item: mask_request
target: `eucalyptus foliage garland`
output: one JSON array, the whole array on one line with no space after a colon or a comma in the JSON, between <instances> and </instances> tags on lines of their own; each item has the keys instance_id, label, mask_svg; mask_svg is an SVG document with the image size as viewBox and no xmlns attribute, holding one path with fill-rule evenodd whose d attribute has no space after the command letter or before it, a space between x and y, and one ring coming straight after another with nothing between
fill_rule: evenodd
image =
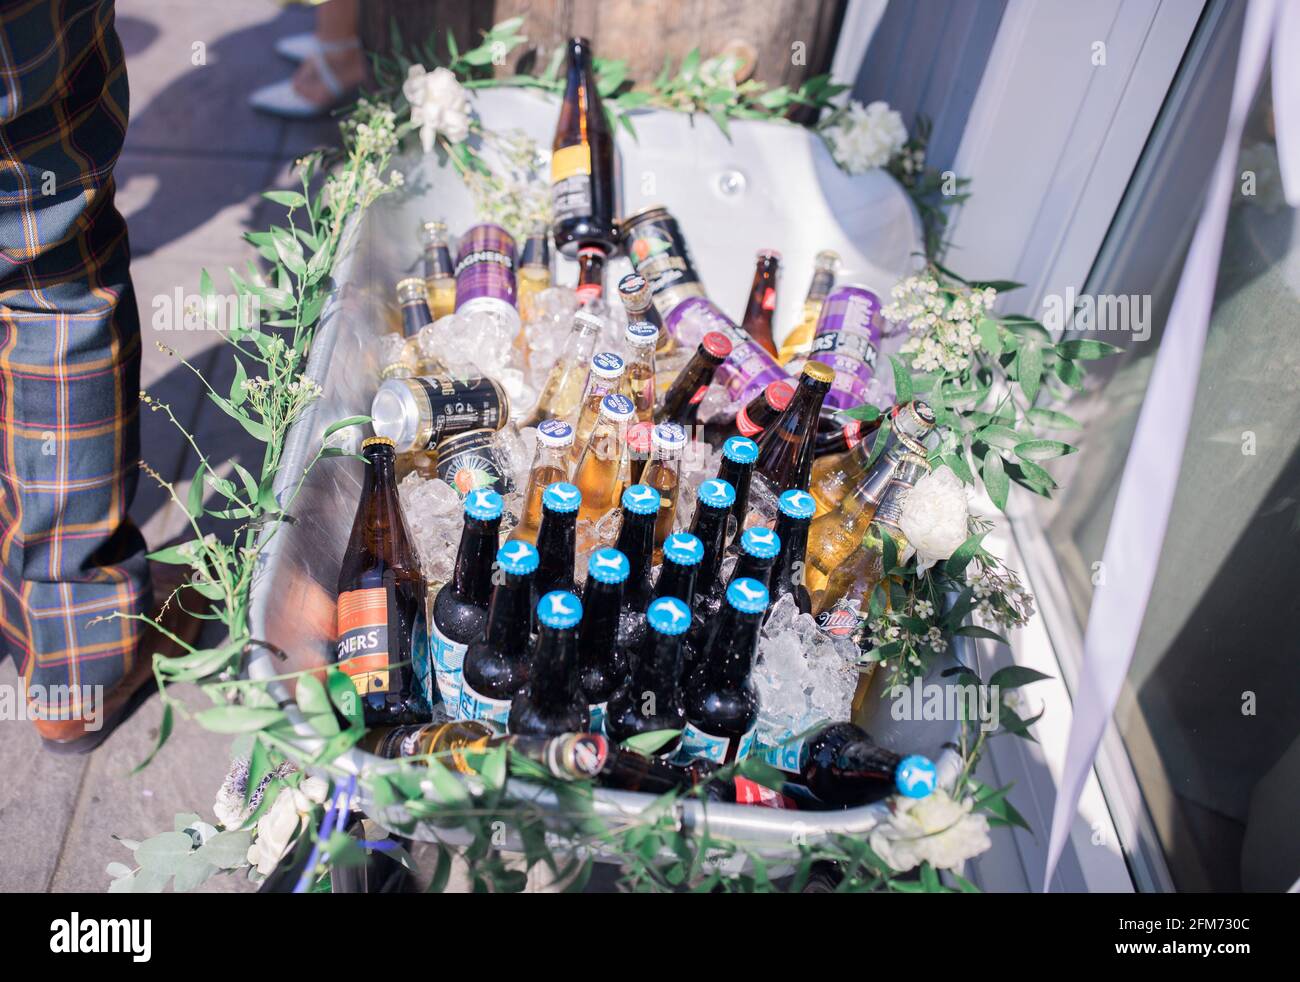
<instances>
[{"instance_id":1,"label":"eucalyptus foliage garland","mask_svg":"<svg viewBox=\"0 0 1300 982\"><path fill-rule=\"evenodd\" d=\"M334 431L367 422L366 416L336 421L307 469L278 501L273 492L288 430L320 392L303 373L317 323L333 285L329 274L348 247L349 220L402 182L389 163L412 124L400 94L360 103L341 123L342 152L310 154L298 163L303 191L270 191L265 196L288 209L286 224L247 235L266 265L228 273L242 316L223 337L232 347L234 382L220 393L184 358L213 402L265 448L258 474L230 460L235 478L227 480L165 405L143 394L148 408L166 413L189 440L201 462L186 494L146 467L187 516L194 538L150 557L190 568L190 580L170 602L205 599L229 640L173 659L153 657L164 712L156 745L140 768L166 743L178 717L236 737L241 762L234 785L223 788L223 829L183 812L172 830L140 842L121 838L135 864L110 863L113 890L191 889L216 872L246 869L263 841L262 859L304 863L301 887L327 890L329 868L365 861L358 842L334 826L349 776L334 762L365 734L356 691L338 668L292 673L254 682L241 676L247 653L262 642L249 635L249 599L260 551L286 520L307 471L343 451L327 444ZM901 875L865 839L844 836L808 843L793 841L776 856L677 828L677 793L623 824L594 817L591 784L556 782L535 765L499 749L466 756L478 776L464 781L429 758L414 758L360 778L376 806L470 832L471 846L458 850L439 844L430 889L446 887L456 859L475 889L522 890L528 870L544 867L570 890L585 884L596 849L618 860L626 890L772 890L774 862L794 874L786 889L800 890L819 863L834 862L843 874L838 890L942 891L975 889L951 870L941 875L927 860ZM969 483L978 471L991 498L1002 507L1010 480L1043 494L1054 485L1037 462L1070 449L1038 437L1033 426L1064 427L1072 420L1032 407L1048 376L1069 387L1082 384L1082 361L1106 353L1091 342L1052 344L1044 328L1025 317L995 316L983 304L969 358L915 374L930 324L907 317L919 343L893 365L899 400L924 392L951 436L933 455ZM933 633L1000 637L965 620L979 604L1008 617L1017 612L1011 573L980 545L987 528L976 528L967 542L925 575L898 559L888 536L883 536L885 583L870 599L874 627L882 633L864 658L896 665L894 680L904 682L917 672L917 640ZM823 108L839 89L821 76L794 90L726 79L727 68L690 54L675 74L666 68L648 90L631 88L624 63L597 61L601 92L619 124L636 135L627 111L646 105L704 113L725 131L730 118L778 118L793 107ZM1029 721L1002 705L1010 724L992 733L964 718L958 748L966 764L950 794L958 809L982 814L989 825L1026 825L1001 790L985 786L972 775L986 740L1006 732L1028 738ZM450 68L468 89L503 84L560 90L557 60L538 77L484 78L492 62L524 41L518 19L495 26L476 48L461 53L449 36ZM928 271L949 312L974 292L1016 286L967 282L934 260L942 246L943 203L931 203L927 230ZM320 752L306 759L287 717L264 688L269 681L296 682L296 705L324 743ZM932 196L936 179L924 165L924 128L891 167L910 189ZM503 180L468 143L437 145L472 184ZM510 775L547 787L561 803L558 813L510 797ZM753 757L723 770L776 787L780 774ZM194 682L212 703L194 712L167 690L172 682ZM987 680L1009 694L1042 675L1011 667ZM413 62L402 55L377 66L378 81L391 91ZM502 822L523 841L522 860L510 861L497 849ZM205 316L211 318L218 298L206 269L200 281ZM300 767L334 779L334 797L325 796ZM225 539L200 530L204 520L232 523ZM673 734L647 734L636 747L648 753ZM526 148L515 157L525 182L535 167ZM862 406L848 414L871 420L879 410ZM961 669L959 681L980 684L973 670ZM418 55L435 64L431 44Z\"/></svg>"}]
</instances>

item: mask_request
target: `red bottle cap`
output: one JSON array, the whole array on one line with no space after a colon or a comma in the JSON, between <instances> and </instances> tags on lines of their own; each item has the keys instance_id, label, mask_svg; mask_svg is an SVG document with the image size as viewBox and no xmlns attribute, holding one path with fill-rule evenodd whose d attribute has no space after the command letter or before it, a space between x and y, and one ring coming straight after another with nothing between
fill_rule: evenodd
<instances>
[{"instance_id":1,"label":"red bottle cap","mask_svg":"<svg viewBox=\"0 0 1300 982\"><path fill-rule=\"evenodd\" d=\"M627 432L627 442L632 453L647 454L651 451L654 425L651 421L643 421L630 426Z\"/></svg>"},{"instance_id":2,"label":"red bottle cap","mask_svg":"<svg viewBox=\"0 0 1300 982\"><path fill-rule=\"evenodd\" d=\"M723 360L731 354L733 345L730 340L723 334L719 332L707 332L702 339L702 345L707 353L718 360Z\"/></svg>"},{"instance_id":3,"label":"red bottle cap","mask_svg":"<svg viewBox=\"0 0 1300 982\"><path fill-rule=\"evenodd\" d=\"M766 401L775 410L782 411L787 407L794 393L794 386L789 381L776 381L771 383L766 387L765 394Z\"/></svg>"}]
</instances>

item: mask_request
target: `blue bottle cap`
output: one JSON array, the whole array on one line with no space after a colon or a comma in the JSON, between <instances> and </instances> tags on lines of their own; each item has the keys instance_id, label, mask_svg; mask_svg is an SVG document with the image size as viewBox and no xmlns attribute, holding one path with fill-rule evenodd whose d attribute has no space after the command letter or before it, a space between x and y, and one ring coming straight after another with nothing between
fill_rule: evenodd
<instances>
[{"instance_id":1,"label":"blue bottle cap","mask_svg":"<svg viewBox=\"0 0 1300 982\"><path fill-rule=\"evenodd\" d=\"M503 511L504 504L502 496L497 492L484 488L480 488L467 494L464 504L465 515L469 518L480 520L493 520L499 518Z\"/></svg>"},{"instance_id":2,"label":"blue bottle cap","mask_svg":"<svg viewBox=\"0 0 1300 982\"><path fill-rule=\"evenodd\" d=\"M555 448L562 448L570 446L574 441L575 436L573 427L567 422L561 419L551 418L541 422L537 428L538 441L545 446Z\"/></svg>"},{"instance_id":3,"label":"blue bottle cap","mask_svg":"<svg viewBox=\"0 0 1300 982\"><path fill-rule=\"evenodd\" d=\"M581 491L574 485L567 482L556 482L547 486L543 492L542 499L543 505L547 510L559 513L567 513L576 512L581 504Z\"/></svg>"},{"instance_id":4,"label":"blue bottle cap","mask_svg":"<svg viewBox=\"0 0 1300 982\"><path fill-rule=\"evenodd\" d=\"M621 497L621 504L624 511L638 515L645 515L656 513L660 507L661 497L659 493L647 485L641 484L634 484L625 489Z\"/></svg>"},{"instance_id":5,"label":"blue bottle cap","mask_svg":"<svg viewBox=\"0 0 1300 982\"><path fill-rule=\"evenodd\" d=\"M663 551L665 561L670 561L679 565L692 566L701 562L704 555L704 549L701 540L691 533L681 532L670 535L665 539Z\"/></svg>"},{"instance_id":6,"label":"blue bottle cap","mask_svg":"<svg viewBox=\"0 0 1300 982\"><path fill-rule=\"evenodd\" d=\"M630 572L630 564L624 553L617 549L605 547L597 550L591 554L588 563L588 576L601 583L612 584L620 583L626 580Z\"/></svg>"},{"instance_id":7,"label":"blue bottle cap","mask_svg":"<svg viewBox=\"0 0 1300 982\"><path fill-rule=\"evenodd\" d=\"M734 436L727 439L724 443L722 449L723 456L732 461L743 465L752 464L757 460L759 452L758 444L751 439L741 436Z\"/></svg>"},{"instance_id":8,"label":"blue bottle cap","mask_svg":"<svg viewBox=\"0 0 1300 982\"><path fill-rule=\"evenodd\" d=\"M749 555L759 559L768 559L775 558L780 550L780 537L772 530L766 527L756 526L748 529L741 535L741 548Z\"/></svg>"},{"instance_id":9,"label":"blue bottle cap","mask_svg":"<svg viewBox=\"0 0 1300 982\"><path fill-rule=\"evenodd\" d=\"M605 417L619 422L631 419L635 414L635 407L631 399L621 394L612 393L605 396L601 402L601 415Z\"/></svg>"},{"instance_id":10,"label":"blue bottle cap","mask_svg":"<svg viewBox=\"0 0 1300 982\"><path fill-rule=\"evenodd\" d=\"M784 492L779 496L778 507L781 513L789 517L797 519L809 519L815 514L816 502L812 495L805 491L796 489L792 489Z\"/></svg>"},{"instance_id":11,"label":"blue bottle cap","mask_svg":"<svg viewBox=\"0 0 1300 982\"><path fill-rule=\"evenodd\" d=\"M497 561L499 568L507 574L516 575L525 575L534 572L539 564L539 553L535 546L528 542L520 540L513 540L508 542L500 548L497 554Z\"/></svg>"},{"instance_id":12,"label":"blue bottle cap","mask_svg":"<svg viewBox=\"0 0 1300 982\"><path fill-rule=\"evenodd\" d=\"M659 336L659 331L654 325L646 321L630 321L625 330L625 339L633 348L656 342Z\"/></svg>"},{"instance_id":13,"label":"blue bottle cap","mask_svg":"<svg viewBox=\"0 0 1300 982\"><path fill-rule=\"evenodd\" d=\"M620 356L612 352L606 351L595 354L592 358L590 364L591 372L600 378L611 379L616 378L624 372L624 361Z\"/></svg>"},{"instance_id":14,"label":"blue bottle cap","mask_svg":"<svg viewBox=\"0 0 1300 982\"><path fill-rule=\"evenodd\" d=\"M550 591L539 600L537 611L540 623L548 628L559 629L571 628L577 625L582 617L582 605L580 600L575 594L565 591Z\"/></svg>"},{"instance_id":15,"label":"blue bottle cap","mask_svg":"<svg viewBox=\"0 0 1300 982\"><path fill-rule=\"evenodd\" d=\"M895 773L895 784L900 794L912 798L923 798L932 793L937 784L937 769L933 761L923 755L909 755L900 762Z\"/></svg>"},{"instance_id":16,"label":"blue bottle cap","mask_svg":"<svg viewBox=\"0 0 1300 982\"><path fill-rule=\"evenodd\" d=\"M720 509L729 508L735 503L736 493L732 485L725 480L715 478L703 482L699 485L698 494L698 499L700 503L707 507Z\"/></svg>"},{"instance_id":17,"label":"blue bottle cap","mask_svg":"<svg viewBox=\"0 0 1300 982\"><path fill-rule=\"evenodd\" d=\"M691 614L686 604L676 597L664 596L652 602L647 611L647 621L651 628L661 634L675 636L685 633L691 625Z\"/></svg>"},{"instance_id":18,"label":"blue bottle cap","mask_svg":"<svg viewBox=\"0 0 1300 982\"><path fill-rule=\"evenodd\" d=\"M726 592L726 598L729 604L739 612L751 614L764 612L768 606L769 596L767 589L757 580L747 577L740 577L732 581L728 586Z\"/></svg>"},{"instance_id":19,"label":"blue bottle cap","mask_svg":"<svg viewBox=\"0 0 1300 982\"><path fill-rule=\"evenodd\" d=\"M665 450L679 450L685 447L687 442L687 435L685 429L679 424L671 422L666 422L655 425L652 434L652 446Z\"/></svg>"}]
</instances>

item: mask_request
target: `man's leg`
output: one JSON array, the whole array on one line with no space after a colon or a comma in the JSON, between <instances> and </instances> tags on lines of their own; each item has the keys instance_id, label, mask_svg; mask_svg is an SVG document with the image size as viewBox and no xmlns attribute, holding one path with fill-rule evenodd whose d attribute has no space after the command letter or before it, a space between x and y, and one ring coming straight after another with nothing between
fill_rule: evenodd
<instances>
[{"instance_id":1,"label":"man's leg","mask_svg":"<svg viewBox=\"0 0 1300 982\"><path fill-rule=\"evenodd\" d=\"M0 7L0 351L0 587L0 626L5 647L17 658L34 707L65 723L37 723L46 740L70 741L85 731L103 723L104 701L127 678L142 681L135 654L142 625L133 619L102 619L114 611L137 615L150 607L151 592L143 538L127 516L138 478L139 321L128 271L129 253L125 222L114 206L113 171L128 121L126 70L109 0L19 2Z\"/></svg>"}]
</instances>

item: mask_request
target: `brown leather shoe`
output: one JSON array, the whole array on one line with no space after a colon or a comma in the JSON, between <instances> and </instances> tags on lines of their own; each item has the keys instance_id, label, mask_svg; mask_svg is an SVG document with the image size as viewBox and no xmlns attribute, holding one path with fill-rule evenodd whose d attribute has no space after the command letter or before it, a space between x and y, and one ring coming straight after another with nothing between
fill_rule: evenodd
<instances>
[{"instance_id":1,"label":"brown leather shoe","mask_svg":"<svg viewBox=\"0 0 1300 982\"><path fill-rule=\"evenodd\" d=\"M36 719L34 723L46 750L59 754L81 754L94 749L156 689L152 658L155 652L170 658L186 653L181 646L151 625L145 625L140 635L136 656L129 671L106 692L96 715L97 730L88 729L86 719L46 720ZM195 645L205 622L190 613L205 613L211 604L192 589L182 593L187 610L182 610L177 597L163 607L185 580L188 568L151 562L155 618L170 632L188 644Z\"/></svg>"}]
</instances>

